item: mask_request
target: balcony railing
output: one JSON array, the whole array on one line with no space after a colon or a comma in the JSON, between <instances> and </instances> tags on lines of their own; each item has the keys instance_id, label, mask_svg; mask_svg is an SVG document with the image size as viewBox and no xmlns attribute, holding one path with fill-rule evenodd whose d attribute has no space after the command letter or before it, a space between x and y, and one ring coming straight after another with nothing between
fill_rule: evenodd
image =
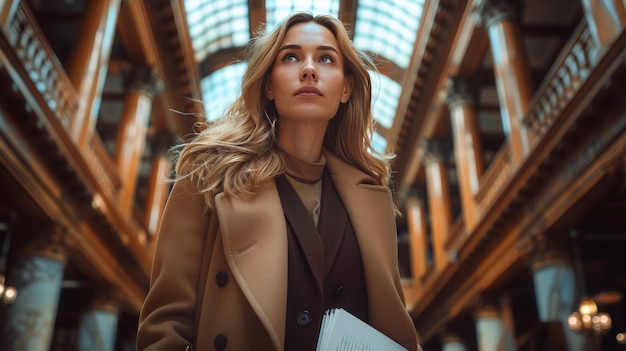
<instances>
[{"instance_id":1,"label":"balcony railing","mask_svg":"<svg viewBox=\"0 0 626 351\"><path fill-rule=\"evenodd\" d=\"M67 130L78 105L77 94L62 65L35 23L34 17L23 3L18 9L12 19L8 24L5 32L8 40L22 64L30 79L45 101L47 105L63 127Z\"/></svg>"},{"instance_id":2,"label":"balcony railing","mask_svg":"<svg viewBox=\"0 0 626 351\"><path fill-rule=\"evenodd\" d=\"M557 59L536 92L529 106L528 111L523 121L535 134L538 140L549 130L571 101L592 69L591 54L594 44L586 21L582 21Z\"/></svg>"}]
</instances>

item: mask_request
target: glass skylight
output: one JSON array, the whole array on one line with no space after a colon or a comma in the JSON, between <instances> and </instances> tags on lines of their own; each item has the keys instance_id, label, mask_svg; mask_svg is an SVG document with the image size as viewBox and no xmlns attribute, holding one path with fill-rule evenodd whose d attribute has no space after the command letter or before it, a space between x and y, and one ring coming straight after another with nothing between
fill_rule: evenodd
<instances>
[{"instance_id":1,"label":"glass skylight","mask_svg":"<svg viewBox=\"0 0 626 351\"><path fill-rule=\"evenodd\" d=\"M205 114L208 121L213 121L221 117L226 107L236 99L241 93L241 83L244 72L247 67L247 63L239 63L228 65L206 77L201 82L201 88L203 92L203 97L205 108Z\"/></svg>"},{"instance_id":2,"label":"glass skylight","mask_svg":"<svg viewBox=\"0 0 626 351\"><path fill-rule=\"evenodd\" d=\"M392 61L405 70L408 67L423 9L424 0L403 0L399 1L379 0L359 0L355 27L354 42L356 46L364 50L381 55L386 59Z\"/></svg>"},{"instance_id":3,"label":"glass skylight","mask_svg":"<svg viewBox=\"0 0 626 351\"><path fill-rule=\"evenodd\" d=\"M314 15L323 14L329 14L338 17L339 9L339 0L319 0L315 1L311 0L307 1L295 0L288 1L276 0L266 0L267 25L266 28L271 29L291 13L295 11L307 11L313 13Z\"/></svg>"},{"instance_id":4,"label":"glass skylight","mask_svg":"<svg viewBox=\"0 0 626 351\"><path fill-rule=\"evenodd\" d=\"M184 0L190 34L195 52L196 61L200 62L205 59L208 55L224 48L244 46L250 39L248 5L248 1L244 0Z\"/></svg>"},{"instance_id":5,"label":"glass skylight","mask_svg":"<svg viewBox=\"0 0 626 351\"><path fill-rule=\"evenodd\" d=\"M387 153L386 149L387 145L387 140L377 132L374 132L372 136L371 144L373 149L378 152L382 154L386 154Z\"/></svg>"},{"instance_id":6,"label":"glass skylight","mask_svg":"<svg viewBox=\"0 0 626 351\"><path fill-rule=\"evenodd\" d=\"M372 83L373 117L384 128L388 129L392 127L401 91L401 85L383 74L374 74L370 72Z\"/></svg>"}]
</instances>

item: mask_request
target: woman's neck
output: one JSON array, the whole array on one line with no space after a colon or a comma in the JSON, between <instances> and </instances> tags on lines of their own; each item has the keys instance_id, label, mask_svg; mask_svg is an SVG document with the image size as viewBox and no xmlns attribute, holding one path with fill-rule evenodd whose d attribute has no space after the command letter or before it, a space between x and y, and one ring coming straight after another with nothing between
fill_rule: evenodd
<instances>
[{"instance_id":1,"label":"woman's neck","mask_svg":"<svg viewBox=\"0 0 626 351\"><path fill-rule=\"evenodd\" d=\"M305 161L312 162L316 162L320 160L322 147L325 133L325 128L286 128L281 123L277 142L279 147L291 155Z\"/></svg>"}]
</instances>

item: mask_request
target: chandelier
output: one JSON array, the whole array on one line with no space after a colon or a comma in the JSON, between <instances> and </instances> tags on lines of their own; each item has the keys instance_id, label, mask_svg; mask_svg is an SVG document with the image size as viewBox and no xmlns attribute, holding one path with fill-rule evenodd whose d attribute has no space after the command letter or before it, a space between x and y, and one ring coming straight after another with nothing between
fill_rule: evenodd
<instances>
[{"instance_id":1,"label":"chandelier","mask_svg":"<svg viewBox=\"0 0 626 351\"><path fill-rule=\"evenodd\" d=\"M5 276L2 274L0 274L0 303L4 305L14 302L17 296L17 290L15 287L11 286L5 285Z\"/></svg>"},{"instance_id":2,"label":"chandelier","mask_svg":"<svg viewBox=\"0 0 626 351\"><path fill-rule=\"evenodd\" d=\"M11 237L11 233L9 229L9 224L0 221L0 232L5 232L5 236L0 247L0 305L5 305L13 303L17 297L17 290L15 287L7 285L5 282L5 277L4 272L6 268L6 262L10 245Z\"/></svg>"},{"instance_id":3,"label":"chandelier","mask_svg":"<svg viewBox=\"0 0 626 351\"><path fill-rule=\"evenodd\" d=\"M612 325L612 319L608 313L598 312L598 307L594 300L589 298L582 298L579 304L578 310L571 313L568 318L568 327L572 330L583 333L596 335L598 336L603 335L611 329Z\"/></svg>"}]
</instances>

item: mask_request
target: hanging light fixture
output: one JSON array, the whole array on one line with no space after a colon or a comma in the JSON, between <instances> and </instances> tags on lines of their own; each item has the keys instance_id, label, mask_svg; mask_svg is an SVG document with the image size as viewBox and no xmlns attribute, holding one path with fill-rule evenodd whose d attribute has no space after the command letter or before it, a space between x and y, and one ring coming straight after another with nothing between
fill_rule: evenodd
<instances>
[{"instance_id":1,"label":"hanging light fixture","mask_svg":"<svg viewBox=\"0 0 626 351\"><path fill-rule=\"evenodd\" d=\"M578 310L571 313L568 318L568 327L572 330L583 333L598 335L602 335L612 328L612 319L608 313L598 312L598 307L594 300L589 298L582 298L579 304Z\"/></svg>"},{"instance_id":2,"label":"hanging light fixture","mask_svg":"<svg viewBox=\"0 0 626 351\"><path fill-rule=\"evenodd\" d=\"M571 313L568 318L568 327L574 331L587 334L592 334L598 336L606 334L612 328L612 320L610 314L603 312L599 312L596 300L587 296L580 250L580 233L575 230L571 230L570 235L574 243L574 269L579 291L583 297L581 299L578 305L578 310ZM609 293L595 295L599 300L606 302L608 296L614 296Z\"/></svg>"},{"instance_id":3,"label":"hanging light fixture","mask_svg":"<svg viewBox=\"0 0 626 351\"><path fill-rule=\"evenodd\" d=\"M0 249L0 304L5 305L13 303L17 297L17 290L15 287L6 285L6 279L4 274L6 266L6 261L10 245L11 237L11 233L9 227L6 223L0 223L0 231L4 230L6 234L4 240Z\"/></svg>"},{"instance_id":4,"label":"hanging light fixture","mask_svg":"<svg viewBox=\"0 0 626 351\"><path fill-rule=\"evenodd\" d=\"M4 305L14 302L17 296L17 289L14 287L5 285L5 278L4 274L0 274L0 303Z\"/></svg>"}]
</instances>

